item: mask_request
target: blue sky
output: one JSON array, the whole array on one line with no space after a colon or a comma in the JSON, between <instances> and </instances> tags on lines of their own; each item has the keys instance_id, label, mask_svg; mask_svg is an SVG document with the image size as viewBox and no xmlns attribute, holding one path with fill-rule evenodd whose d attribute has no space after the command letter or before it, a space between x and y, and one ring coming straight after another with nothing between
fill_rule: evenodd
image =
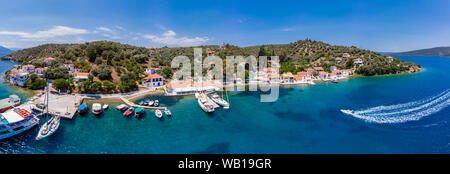
<instances>
[{"instance_id":1,"label":"blue sky","mask_svg":"<svg viewBox=\"0 0 450 174\"><path fill-rule=\"evenodd\" d=\"M17 0L13 1L1 0L0 5L0 45L12 48L24 48L46 43L80 43L98 40L108 40L148 47L177 46L189 46L228 43L240 46L248 46L266 44L287 43L302 39L309 38L339 45L355 46L376 51L403 51L440 46L450 46L450 0L378 0L366 1L348 0L286 1L282 0L264 1L243 0L175 1L159 0L135 1L79 0L75 1L47 0Z\"/></svg>"}]
</instances>

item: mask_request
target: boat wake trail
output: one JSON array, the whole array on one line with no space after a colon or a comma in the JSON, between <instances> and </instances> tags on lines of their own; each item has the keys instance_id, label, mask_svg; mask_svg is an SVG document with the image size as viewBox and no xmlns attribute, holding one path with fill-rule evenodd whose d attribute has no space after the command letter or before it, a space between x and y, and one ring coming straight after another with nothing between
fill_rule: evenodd
<instances>
[{"instance_id":1,"label":"boat wake trail","mask_svg":"<svg viewBox=\"0 0 450 174\"><path fill-rule=\"evenodd\" d=\"M350 115L364 120L369 122L378 123L402 123L410 121L415 121L427 116L431 115L449 106L450 104L450 90L447 90L439 94L422 100L401 104L386 106L379 106L363 110L355 111Z\"/></svg>"}]
</instances>

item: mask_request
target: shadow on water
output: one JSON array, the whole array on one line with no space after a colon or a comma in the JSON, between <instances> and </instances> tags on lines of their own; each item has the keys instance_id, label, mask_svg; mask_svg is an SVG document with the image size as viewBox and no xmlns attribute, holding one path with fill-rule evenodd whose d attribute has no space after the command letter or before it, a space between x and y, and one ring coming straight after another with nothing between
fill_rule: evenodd
<instances>
[{"instance_id":1,"label":"shadow on water","mask_svg":"<svg viewBox=\"0 0 450 174\"><path fill-rule=\"evenodd\" d=\"M194 152L194 154L226 154L230 152L230 143L226 142L222 142L224 143L216 143L211 145L205 149L201 151L197 152Z\"/></svg>"},{"instance_id":2,"label":"shadow on water","mask_svg":"<svg viewBox=\"0 0 450 174\"><path fill-rule=\"evenodd\" d=\"M287 111L280 111L272 112L275 116L281 119L287 119L299 122L316 122L314 118L309 115L311 114L308 114L300 112L294 112L290 109L285 110Z\"/></svg>"}]
</instances>

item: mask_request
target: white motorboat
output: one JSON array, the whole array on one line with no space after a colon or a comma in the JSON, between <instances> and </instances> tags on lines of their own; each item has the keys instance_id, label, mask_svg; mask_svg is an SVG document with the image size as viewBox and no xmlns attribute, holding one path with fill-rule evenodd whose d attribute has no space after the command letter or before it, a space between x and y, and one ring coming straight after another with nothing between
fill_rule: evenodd
<instances>
[{"instance_id":1,"label":"white motorboat","mask_svg":"<svg viewBox=\"0 0 450 174\"><path fill-rule=\"evenodd\" d=\"M211 97L211 101L212 100L219 105L223 107L225 108L223 109L229 109L229 105L230 107L229 103L217 94L213 94Z\"/></svg>"},{"instance_id":2,"label":"white motorboat","mask_svg":"<svg viewBox=\"0 0 450 174\"><path fill-rule=\"evenodd\" d=\"M42 126L37 135L36 140L40 140L49 136L55 133L58 128L59 128L60 124L60 116L54 116Z\"/></svg>"},{"instance_id":3,"label":"white motorboat","mask_svg":"<svg viewBox=\"0 0 450 174\"><path fill-rule=\"evenodd\" d=\"M159 107L159 101L157 100L155 100L153 104L153 106L157 107L158 105Z\"/></svg>"},{"instance_id":4,"label":"white motorboat","mask_svg":"<svg viewBox=\"0 0 450 174\"><path fill-rule=\"evenodd\" d=\"M155 116L158 118L162 118L162 112L160 110L156 110L155 112Z\"/></svg>"},{"instance_id":5,"label":"white motorboat","mask_svg":"<svg viewBox=\"0 0 450 174\"><path fill-rule=\"evenodd\" d=\"M351 110L347 110L341 109L340 111L346 114L351 115L355 115L355 112Z\"/></svg>"},{"instance_id":6,"label":"white motorboat","mask_svg":"<svg viewBox=\"0 0 450 174\"><path fill-rule=\"evenodd\" d=\"M148 106L153 106L155 102L156 101L149 100L148 102Z\"/></svg>"},{"instance_id":7,"label":"white motorboat","mask_svg":"<svg viewBox=\"0 0 450 174\"><path fill-rule=\"evenodd\" d=\"M165 109L164 112L167 116L172 116L172 114L170 110L169 109Z\"/></svg>"},{"instance_id":8,"label":"white motorboat","mask_svg":"<svg viewBox=\"0 0 450 174\"><path fill-rule=\"evenodd\" d=\"M108 104L104 104L102 108L105 110L109 108L109 105Z\"/></svg>"},{"instance_id":9,"label":"white motorboat","mask_svg":"<svg viewBox=\"0 0 450 174\"><path fill-rule=\"evenodd\" d=\"M94 103L92 106L92 113L96 115L100 115L102 112L102 105L98 103Z\"/></svg>"}]
</instances>

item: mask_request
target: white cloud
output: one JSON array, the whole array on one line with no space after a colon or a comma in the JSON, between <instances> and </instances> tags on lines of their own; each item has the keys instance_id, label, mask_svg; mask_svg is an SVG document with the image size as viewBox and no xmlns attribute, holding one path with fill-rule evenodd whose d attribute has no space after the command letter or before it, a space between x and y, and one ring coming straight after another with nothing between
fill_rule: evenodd
<instances>
[{"instance_id":1,"label":"white cloud","mask_svg":"<svg viewBox=\"0 0 450 174\"><path fill-rule=\"evenodd\" d=\"M97 30L100 30L106 32L113 33L117 33L115 31L109 28L105 27L97 27Z\"/></svg>"},{"instance_id":2,"label":"white cloud","mask_svg":"<svg viewBox=\"0 0 450 174\"><path fill-rule=\"evenodd\" d=\"M191 38L187 37L181 37L177 38L175 32L171 30L168 30L160 36L150 35L144 35L144 38L148 39L155 43L157 43L169 45L174 45L189 46L193 46L202 44L208 41L210 39L206 37L195 37Z\"/></svg>"},{"instance_id":3,"label":"white cloud","mask_svg":"<svg viewBox=\"0 0 450 174\"><path fill-rule=\"evenodd\" d=\"M85 29L81 29L73 28L65 26L56 26L48 30L40 31L33 33L26 32L10 31L0 31L0 35L4 35L17 36L21 38L28 39L46 39L61 36L75 35L86 34L89 32Z\"/></svg>"},{"instance_id":4,"label":"white cloud","mask_svg":"<svg viewBox=\"0 0 450 174\"><path fill-rule=\"evenodd\" d=\"M117 26L119 25L115 26L117 29L122 30L126 30L121 26Z\"/></svg>"}]
</instances>

